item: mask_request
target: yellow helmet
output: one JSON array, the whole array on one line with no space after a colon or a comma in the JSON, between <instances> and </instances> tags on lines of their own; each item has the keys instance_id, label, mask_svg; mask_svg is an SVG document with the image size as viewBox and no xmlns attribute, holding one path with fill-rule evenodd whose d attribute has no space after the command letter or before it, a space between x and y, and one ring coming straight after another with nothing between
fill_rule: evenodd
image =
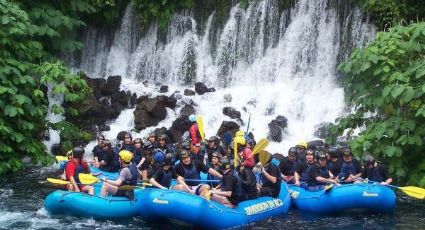
<instances>
[{"instance_id":1,"label":"yellow helmet","mask_svg":"<svg viewBox=\"0 0 425 230\"><path fill-rule=\"evenodd\" d=\"M244 136L235 136L234 140L233 138L233 143L236 144L245 145L246 141Z\"/></svg>"},{"instance_id":2,"label":"yellow helmet","mask_svg":"<svg viewBox=\"0 0 425 230\"><path fill-rule=\"evenodd\" d=\"M300 141L297 145L297 146L301 146L302 147L307 148L308 144L307 142L303 140L304 141Z\"/></svg>"},{"instance_id":3,"label":"yellow helmet","mask_svg":"<svg viewBox=\"0 0 425 230\"><path fill-rule=\"evenodd\" d=\"M133 158L133 154L129 151L127 150L123 150L119 152L119 155L123 162L126 163L130 163Z\"/></svg>"},{"instance_id":4,"label":"yellow helmet","mask_svg":"<svg viewBox=\"0 0 425 230\"><path fill-rule=\"evenodd\" d=\"M245 132L240 130L235 133L235 137L245 137Z\"/></svg>"}]
</instances>

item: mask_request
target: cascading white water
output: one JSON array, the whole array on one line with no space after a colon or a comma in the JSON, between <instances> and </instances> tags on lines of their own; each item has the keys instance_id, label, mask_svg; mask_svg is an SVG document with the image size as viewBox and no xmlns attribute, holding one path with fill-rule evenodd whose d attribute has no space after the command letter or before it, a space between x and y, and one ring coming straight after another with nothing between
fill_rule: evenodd
<instances>
[{"instance_id":1,"label":"cascading white water","mask_svg":"<svg viewBox=\"0 0 425 230\"><path fill-rule=\"evenodd\" d=\"M62 121L65 117L61 114L55 114L52 110L54 105L61 105L64 99L62 93L61 95L53 94L53 86L50 84L47 85L48 103L48 109L46 119L48 121L51 123L56 123ZM56 144L60 143L60 131L49 128L49 140L47 140L43 141L44 145L45 145L47 150L50 151L53 145Z\"/></svg>"},{"instance_id":2,"label":"cascading white water","mask_svg":"<svg viewBox=\"0 0 425 230\"><path fill-rule=\"evenodd\" d=\"M288 120L288 126L281 143L272 143L269 148L271 152L286 152L288 148L301 140L309 140L314 138L315 126L323 122L331 122L344 113L344 90L338 85L336 68L340 57L346 57L347 48L362 46L375 35L374 27L370 24L363 22L360 10L353 8L348 15L340 15L333 1L315 1L299 0L293 8L279 11L279 5L277 0L252 1L246 11L237 5L232 7L227 21L221 30L213 27L215 13L210 14L204 26L204 33L200 35L196 29L197 23L190 14L174 14L165 41L159 40L156 25L152 25L141 38L135 51L129 47L129 20L135 20L132 9L128 6L120 28L115 34L114 43L107 49L99 49L99 44L92 43L94 33L89 28L79 68L94 77L104 77L114 74L121 74L124 78L122 88L131 90L139 95L146 94L153 95L158 94L155 90L138 83L140 80L169 85L171 89L183 90L185 86L196 81L201 81L216 88L216 92L190 97L197 105L197 112L204 116L207 136L214 135L223 120L232 120L221 113L224 106L233 106L242 113L242 118L246 123L240 125L244 131L251 113L251 129L257 138L266 137L268 133L268 123L278 115L284 115ZM116 127L106 134L110 138L115 138L118 130L129 130L133 125L128 123L134 120L132 110L125 110L117 120L112 122L111 127ZM160 123L157 127L169 127L178 114L169 110L166 120ZM234 98L231 102L226 102L223 97L229 94ZM152 127L136 135L143 135L156 127ZM218 30L218 37L211 36L214 29ZM349 46L343 45L347 40L351 41ZM92 64L94 59L99 64Z\"/></svg>"}]
</instances>

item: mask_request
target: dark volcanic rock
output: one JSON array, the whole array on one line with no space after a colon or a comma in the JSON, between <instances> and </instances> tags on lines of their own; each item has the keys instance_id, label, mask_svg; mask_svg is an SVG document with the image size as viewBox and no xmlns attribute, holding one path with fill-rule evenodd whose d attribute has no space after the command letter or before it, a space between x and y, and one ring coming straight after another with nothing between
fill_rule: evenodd
<instances>
[{"instance_id":1,"label":"dark volcanic rock","mask_svg":"<svg viewBox=\"0 0 425 230\"><path fill-rule=\"evenodd\" d=\"M280 115L278 116L268 124L269 130L269 134L268 138L273 141L278 142L282 141L282 137L284 130L287 126L287 118L283 116Z\"/></svg>"},{"instance_id":2,"label":"dark volcanic rock","mask_svg":"<svg viewBox=\"0 0 425 230\"><path fill-rule=\"evenodd\" d=\"M134 112L135 120L135 127L137 130L141 130L147 127L154 126L158 124L161 120L165 119L167 114L166 107L175 108L176 103L177 99L162 95L154 98L149 98L146 96L139 97L136 104L136 108Z\"/></svg>"},{"instance_id":3,"label":"dark volcanic rock","mask_svg":"<svg viewBox=\"0 0 425 230\"><path fill-rule=\"evenodd\" d=\"M234 108L232 107L224 107L223 110L223 114L230 117L230 118L237 119L241 118L241 113Z\"/></svg>"},{"instance_id":4,"label":"dark volcanic rock","mask_svg":"<svg viewBox=\"0 0 425 230\"><path fill-rule=\"evenodd\" d=\"M64 155L64 152L60 144L54 144L52 145L50 150L51 150L52 155L56 156L60 155Z\"/></svg>"},{"instance_id":5,"label":"dark volcanic rock","mask_svg":"<svg viewBox=\"0 0 425 230\"><path fill-rule=\"evenodd\" d=\"M192 114L196 114L194 113L196 112L193 106L191 105L186 105L181 109L180 116L184 116L188 117Z\"/></svg>"},{"instance_id":6,"label":"dark volcanic rock","mask_svg":"<svg viewBox=\"0 0 425 230\"><path fill-rule=\"evenodd\" d=\"M202 95L206 93L207 91L208 93L208 88L205 84L201 82L197 82L196 84L195 82L195 92L199 94L200 95Z\"/></svg>"},{"instance_id":7,"label":"dark volcanic rock","mask_svg":"<svg viewBox=\"0 0 425 230\"><path fill-rule=\"evenodd\" d=\"M325 122L320 124L315 127L316 129L315 133L314 133L318 138L325 139L329 136L329 132L328 129L332 124L333 123Z\"/></svg>"},{"instance_id":8,"label":"dark volcanic rock","mask_svg":"<svg viewBox=\"0 0 425 230\"><path fill-rule=\"evenodd\" d=\"M195 91L189 89L185 89L184 91L184 95L188 96L192 96L196 94Z\"/></svg>"},{"instance_id":9,"label":"dark volcanic rock","mask_svg":"<svg viewBox=\"0 0 425 230\"><path fill-rule=\"evenodd\" d=\"M102 94L105 95L111 95L119 91L119 88L121 84L122 79L121 76L110 76L107 80L107 81L105 85L102 90Z\"/></svg>"},{"instance_id":10,"label":"dark volcanic rock","mask_svg":"<svg viewBox=\"0 0 425 230\"><path fill-rule=\"evenodd\" d=\"M217 132L217 135L222 139L224 139L224 133L229 132L234 136L234 134L238 131L240 127L236 122L230 121L223 121L220 127Z\"/></svg>"},{"instance_id":11,"label":"dark volcanic rock","mask_svg":"<svg viewBox=\"0 0 425 230\"><path fill-rule=\"evenodd\" d=\"M215 88L211 87L212 88L208 88L207 91L208 92L214 92L217 90Z\"/></svg>"},{"instance_id":12,"label":"dark volcanic rock","mask_svg":"<svg viewBox=\"0 0 425 230\"><path fill-rule=\"evenodd\" d=\"M162 85L159 90L161 92L159 93L164 93L168 92L168 86L164 85Z\"/></svg>"}]
</instances>

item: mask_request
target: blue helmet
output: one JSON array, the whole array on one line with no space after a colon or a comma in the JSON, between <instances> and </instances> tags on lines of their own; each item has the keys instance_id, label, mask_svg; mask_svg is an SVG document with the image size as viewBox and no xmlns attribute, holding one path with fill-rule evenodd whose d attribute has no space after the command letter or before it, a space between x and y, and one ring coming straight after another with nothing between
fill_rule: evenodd
<instances>
[{"instance_id":1,"label":"blue helmet","mask_svg":"<svg viewBox=\"0 0 425 230\"><path fill-rule=\"evenodd\" d=\"M153 156L155 163L162 164L164 161L166 157L164 153L163 152L159 150L155 150Z\"/></svg>"},{"instance_id":2,"label":"blue helmet","mask_svg":"<svg viewBox=\"0 0 425 230\"><path fill-rule=\"evenodd\" d=\"M197 119L196 115L193 114L189 116L189 121L193 123L194 122L196 122L196 117Z\"/></svg>"}]
</instances>

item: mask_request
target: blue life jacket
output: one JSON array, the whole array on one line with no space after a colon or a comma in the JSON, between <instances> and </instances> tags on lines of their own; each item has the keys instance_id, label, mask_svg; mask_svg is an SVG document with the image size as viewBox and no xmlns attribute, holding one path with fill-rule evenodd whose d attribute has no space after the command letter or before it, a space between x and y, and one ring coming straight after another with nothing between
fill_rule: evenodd
<instances>
[{"instance_id":1,"label":"blue life jacket","mask_svg":"<svg viewBox=\"0 0 425 230\"><path fill-rule=\"evenodd\" d=\"M221 178L217 177L214 176L209 173L207 175L207 180L221 180L219 179ZM209 185L213 187L215 187L221 182L208 182ZM215 167L215 168L212 166L210 167L214 169L217 171L219 171L219 167Z\"/></svg>"},{"instance_id":2,"label":"blue life jacket","mask_svg":"<svg viewBox=\"0 0 425 230\"><path fill-rule=\"evenodd\" d=\"M136 148L135 148L133 153L134 155L133 160L132 158L132 162L136 164L136 165L139 164L143 156L142 156L144 152L142 151L144 151L143 148L138 149Z\"/></svg>"},{"instance_id":3,"label":"blue life jacket","mask_svg":"<svg viewBox=\"0 0 425 230\"><path fill-rule=\"evenodd\" d=\"M197 171L194 163L192 163L192 167L190 169L186 169L188 168L182 164L184 171L184 177L185 179L189 179L200 180L201 179L198 171ZM198 181L189 181L185 183L190 186L195 186L200 184L200 182Z\"/></svg>"},{"instance_id":4,"label":"blue life jacket","mask_svg":"<svg viewBox=\"0 0 425 230\"><path fill-rule=\"evenodd\" d=\"M348 163L344 162L343 163L341 167L341 170L339 174L339 178L344 178L342 177L348 178L350 174L355 175L357 171L356 172L355 162L354 158L352 161Z\"/></svg>"},{"instance_id":5,"label":"blue life jacket","mask_svg":"<svg viewBox=\"0 0 425 230\"><path fill-rule=\"evenodd\" d=\"M119 150L125 150L129 151L133 153L135 152L135 146L131 144L124 144L123 142L121 149Z\"/></svg>"},{"instance_id":6,"label":"blue life jacket","mask_svg":"<svg viewBox=\"0 0 425 230\"><path fill-rule=\"evenodd\" d=\"M319 167L318 170L318 174L321 178L322 177L326 179L329 179L330 178L329 171L326 166L322 167ZM325 185L328 183L324 183L322 182L316 181L316 185Z\"/></svg>"},{"instance_id":7,"label":"blue life jacket","mask_svg":"<svg viewBox=\"0 0 425 230\"><path fill-rule=\"evenodd\" d=\"M292 164L292 166L289 172L290 174L288 175L294 175L297 170L299 167L301 163L301 161L297 159L295 162L291 162Z\"/></svg>"},{"instance_id":8,"label":"blue life jacket","mask_svg":"<svg viewBox=\"0 0 425 230\"><path fill-rule=\"evenodd\" d=\"M341 160L339 160L335 162L332 162L331 160L327 162L327 169L328 167L329 171L331 171L334 176L340 175L339 174L341 170L341 166L343 164L339 161Z\"/></svg>"},{"instance_id":9,"label":"blue life jacket","mask_svg":"<svg viewBox=\"0 0 425 230\"><path fill-rule=\"evenodd\" d=\"M105 160L105 155L103 149L98 145L97 145L93 148L92 153L93 151L93 156L97 156L98 158L98 162L100 162L104 160Z\"/></svg>"},{"instance_id":10,"label":"blue life jacket","mask_svg":"<svg viewBox=\"0 0 425 230\"><path fill-rule=\"evenodd\" d=\"M129 168L132 175L132 178L130 179L126 179L126 180L122 182L124 183L121 185L129 185L133 186L137 185L138 175L139 175L138 173L137 166L135 164L131 164L125 167L128 168Z\"/></svg>"}]
</instances>

